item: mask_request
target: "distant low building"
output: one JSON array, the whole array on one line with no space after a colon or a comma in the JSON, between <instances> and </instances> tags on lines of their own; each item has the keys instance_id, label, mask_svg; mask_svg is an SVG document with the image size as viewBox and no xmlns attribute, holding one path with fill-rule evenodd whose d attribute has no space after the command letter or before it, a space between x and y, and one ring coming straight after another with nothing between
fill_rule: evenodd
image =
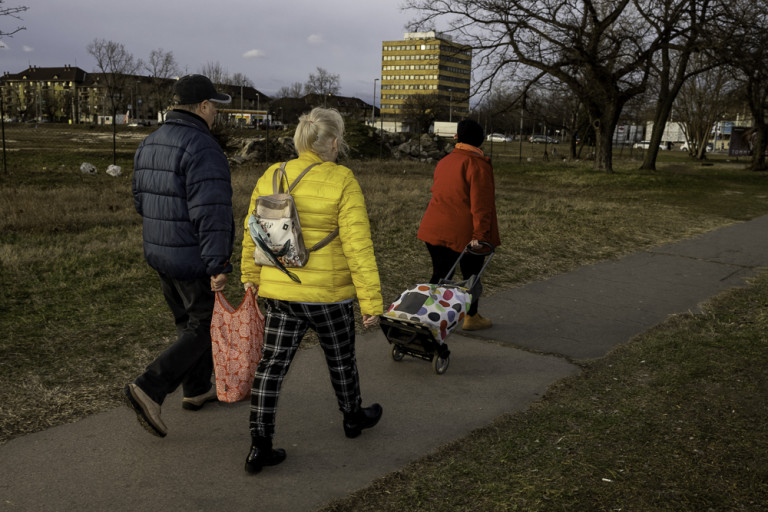
<instances>
[{"instance_id":1,"label":"distant low building","mask_svg":"<svg viewBox=\"0 0 768 512\"><path fill-rule=\"evenodd\" d=\"M52 121L77 118L79 109L79 98L88 73L80 68L67 65L62 67L44 68L33 66L19 73L11 74L6 72L0 79L0 87L6 119L21 121L27 120Z\"/></svg>"},{"instance_id":2,"label":"distant low building","mask_svg":"<svg viewBox=\"0 0 768 512\"><path fill-rule=\"evenodd\" d=\"M0 91L6 121L24 121L110 124L114 121L126 123L137 120L155 123L159 113L165 112L171 104L174 79L158 78L139 75L88 73L80 68L66 65L62 67L43 67L31 66L22 72L13 74L6 72L0 79ZM251 86L238 86L223 84L218 87L232 96L234 105L243 109L257 109L261 105L266 105L272 100Z\"/></svg>"},{"instance_id":3,"label":"distant low building","mask_svg":"<svg viewBox=\"0 0 768 512\"><path fill-rule=\"evenodd\" d=\"M299 98L286 97L274 99L271 103L269 110L272 119L287 125L295 125L302 114L307 113L316 107L335 108L344 116L351 117L362 121L370 118L372 112L377 113L378 109L358 98L333 95L309 94Z\"/></svg>"}]
</instances>

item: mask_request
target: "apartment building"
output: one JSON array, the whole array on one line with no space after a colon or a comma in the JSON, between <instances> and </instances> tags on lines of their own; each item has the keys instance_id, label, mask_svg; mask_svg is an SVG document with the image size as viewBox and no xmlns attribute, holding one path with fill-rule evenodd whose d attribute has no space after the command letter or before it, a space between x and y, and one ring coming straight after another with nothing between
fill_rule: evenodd
<instances>
[{"instance_id":1,"label":"apartment building","mask_svg":"<svg viewBox=\"0 0 768 512\"><path fill-rule=\"evenodd\" d=\"M32 66L18 73L5 73L0 79L0 92L3 102L3 112L7 121L62 122L103 124L112 122L113 108L117 109L122 119L150 117L155 109L156 86L159 81L166 90L170 89L171 80L160 81L137 75L110 75L99 73L88 73L78 67L66 65L61 67L44 67Z\"/></svg>"},{"instance_id":2,"label":"apartment building","mask_svg":"<svg viewBox=\"0 0 768 512\"><path fill-rule=\"evenodd\" d=\"M66 65L62 67L44 67L32 66L19 73L4 73L0 78L0 97L3 116L6 121L23 121L107 124L137 120L156 122L171 103L173 79L123 74L88 73L80 68ZM254 88L247 86L219 85L220 89L236 98L236 105L242 109L253 109L269 102L270 98Z\"/></svg>"},{"instance_id":3,"label":"apartment building","mask_svg":"<svg viewBox=\"0 0 768 512\"><path fill-rule=\"evenodd\" d=\"M67 65L60 67L49 67L43 68L32 66L19 73L11 74L6 72L0 79L0 88L3 104L3 111L7 119L20 121L29 119L40 120L52 120L56 118L73 116L77 106L78 87L84 83L87 75L85 71L77 67Z\"/></svg>"},{"instance_id":4,"label":"apartment building","mask_svg":"<svg viewBox=\"0 0 768 512\"><path fill-rule=\"evenodd\" d=\"M471 47L453 42L449 36L435 31L406 33L402 41L383 41L382 48L381 96L380 102L382 118L388 121L403 120L404 114L410 107L422 105L436 110L436 120L445 121L456 121L468 115L470 90L472 53Z\"/></svg>"}]
</instances>

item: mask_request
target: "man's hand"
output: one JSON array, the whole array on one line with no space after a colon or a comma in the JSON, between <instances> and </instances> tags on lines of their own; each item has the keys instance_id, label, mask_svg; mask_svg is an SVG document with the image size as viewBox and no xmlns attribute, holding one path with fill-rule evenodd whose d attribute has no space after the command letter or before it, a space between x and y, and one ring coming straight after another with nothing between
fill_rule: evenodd
<instances>
[{"instance_id":1,"label":"man's hand","mask_svg":"<svg viewBox=\"0 0 768 512\"><path fill-rule=\"evenodd\" d=\"M219 274L211 276L211 290L215 292L223 291L225 287L227 279L227 274Z\"/></svg>"}]
</instances>

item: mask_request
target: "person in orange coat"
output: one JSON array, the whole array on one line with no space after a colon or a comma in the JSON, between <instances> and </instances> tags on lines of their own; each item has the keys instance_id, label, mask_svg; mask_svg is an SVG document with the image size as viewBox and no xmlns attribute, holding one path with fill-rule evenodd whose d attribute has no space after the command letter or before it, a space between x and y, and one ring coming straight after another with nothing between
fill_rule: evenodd
<instances>
[{"instance_id":1,"label":"person in orange coat","mask_svg":"<svg viewBox=\"0 0 768 512\"><path fill-rule=\"evenodd\" d=\"M432 260L433 270L430 283L437 283L442 278L452 278L448 273L467 245L473 248L480 248L480 242L486 242L495 247L500 245L500 241L495 203L495 186L492 166L489 158L485 156L480 148L484 139L483 129L478 123L470 119L464 119L457 124L456 144L452 152L438 162L433 176L432 196L421 222L417 235L418 239L425 242ZM473 289L473 299L463 323L463 330L479 330L491 327L493 321L478 314L479 297L483 288L478 280L478 286ZM459 265L464 279L480 273L486 256L467 252L462 258Z\"/></svg>"}]
</instances>

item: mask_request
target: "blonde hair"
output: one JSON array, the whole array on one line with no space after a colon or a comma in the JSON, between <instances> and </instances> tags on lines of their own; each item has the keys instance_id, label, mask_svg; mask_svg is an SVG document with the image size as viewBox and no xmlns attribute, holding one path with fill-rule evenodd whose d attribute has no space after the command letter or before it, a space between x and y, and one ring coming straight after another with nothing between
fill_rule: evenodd
<instances>
[{"instance_id":1,"label":"blonde hair","mask_svg":"<svg viewBox=\"0 0 768 512\"><path fill-rule=\"evenodd\" d=\"M348 151L348 146L344 139L344 122L340 113L336 109L316 107L309 113L301 116L293 138L296 150L300 154L306 151L310 151L316 154L325 161L331 161L336 160L332 144L337 141L338 154L343 157Z\"/></svg>"}]
</instances>

